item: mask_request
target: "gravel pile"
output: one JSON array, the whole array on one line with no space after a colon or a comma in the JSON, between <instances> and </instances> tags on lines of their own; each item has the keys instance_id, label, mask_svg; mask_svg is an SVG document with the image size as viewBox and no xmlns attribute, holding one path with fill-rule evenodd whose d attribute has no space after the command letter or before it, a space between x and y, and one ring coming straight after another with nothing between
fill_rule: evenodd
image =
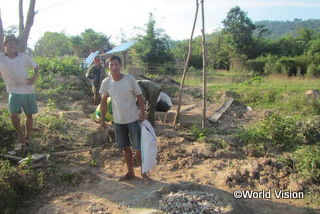
<instances>
[{"instance_id":1,"label":"gravel pile","mask_svg":"<svg viewBox=\"0 0 320 214\"><path fill-rule=\"evenodd\" d=\"M176 193L172 192L166 195L163 195L159 202L159 209L167 213L180 214L186 213L203 214L217 214L224 213L224 208L225 206L221 199L214 194L205 192L197 191L179 190Z\"/></svg>"}]
</instances>

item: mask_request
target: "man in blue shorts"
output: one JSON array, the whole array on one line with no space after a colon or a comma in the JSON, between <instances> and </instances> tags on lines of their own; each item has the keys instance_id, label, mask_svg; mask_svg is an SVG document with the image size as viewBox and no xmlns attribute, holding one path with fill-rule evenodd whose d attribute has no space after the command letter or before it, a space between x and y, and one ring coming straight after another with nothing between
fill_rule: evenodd
<instances>
[{"instance_id":1,"label":"man in blue shorts","mask_svg":"<svg viewBox=\"0 0 320 214\"><path fill-rule=\"evenodd\" d=\"M106 127L105 119L107 98L110 96L112 99L112 107L114 124L116 143L117 148L122 150L127 167L127 173L119 178L121 180L126 180L135 177L133 166L131 143L134 150L136 150L136 155L140 166L142 166L140 146L141 131L138 120L140 116L140 120L146 119L144 111L144 103L141 90L133 76L128 74L124 74L120 72L121 66L121 59L117 56L112 56L108 60L108 64L110 72L110 75L104 79L101 85L99 93L103 95L100 103L101 119L101 127L104 128ZM150 178L141 170L141 175L143 179L147 180ZM139 116L136 99L137 97L140 114Z\"/></svg>"},{"instance_id":2,"label":"man in blue shorts","mask_svg":"<svg viewBox=\"0 0 320 214\"><path fill-rule=\"evenodd\" d=\"M3 43L3 46L5 50L5 53L0 54L0 72L3 78L6 85L7 91L9 94L9 107L11 115L11 120L13 125L18 133L18 143L15 149L21 149L21 147L25 147L27 142L29 142L31 135L33 123L33 114L38 112L34 87L34 84L38 76L39 70L38 65L34 62L30 56L24 53L18 53L18 46L19 40L13 35L7 35ZM20 114L22 113L22 109L26 115L25 128L26 136L23 129L20 124ZM33 77L29 77L28 68L34 69Z\"/></svg>"}]
</instances>

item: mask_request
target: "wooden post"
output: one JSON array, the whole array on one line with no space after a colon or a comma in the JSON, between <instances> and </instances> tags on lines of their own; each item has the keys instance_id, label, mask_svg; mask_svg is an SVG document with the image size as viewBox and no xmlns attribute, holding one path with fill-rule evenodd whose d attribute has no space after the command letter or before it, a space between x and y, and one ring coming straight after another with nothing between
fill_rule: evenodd
<instances>
[{"instance_id":1,"label":"wooden post","mask_svg":"<svg viewBox=\"0 0 320 214\"><path fill-rule=\"evenodd\" d=\"M184 83L185 78L189 63L192 50L192 40L196 23L197 18L198 10L199 5L198 0L196 0L196 11L193 26L192 31L189 42L189 49L186 61L184 68L184 72L183 73L181 82L179 92L179 101L175 117L173 122L175 126L176 125L179 118L179 116L181 105L182 94Z\"/></svg>"},{"instance_id":2,"label":"wooden post","mask_svg":"<svg viewBox=\"0 0 320 214\"><path fill-rule=\"evenodd\" d=\"M201 0L202 16L202 31L201 29L202 35L202 44L203 62L203 107L202 124L202 129L206 128L205 127L206 117L206 98L207 100L206 91L206 79L207 73L206 69L207 61L206 49L205 38L205 29L204 12L204 0Z\"/></svg>"}]
</instances>

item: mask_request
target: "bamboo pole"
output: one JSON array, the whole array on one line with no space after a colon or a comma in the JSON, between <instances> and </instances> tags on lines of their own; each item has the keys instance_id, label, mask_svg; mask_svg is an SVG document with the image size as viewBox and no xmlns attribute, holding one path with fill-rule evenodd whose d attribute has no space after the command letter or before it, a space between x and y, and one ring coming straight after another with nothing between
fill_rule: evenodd
<instances>
[{"instance_id":1,"label":"bamboo pole","mask_svg":"<svg viewBox=\"0 0 320 214\"><path fill-rule=\"evenodd\" d=\"M202 129L206 128L205 127L206 117L206 102L207 98L206 93L206 86L207 78L206 80L207 73L206 69L207 63L206 44L205 35L205 28L204 11L204 0L201 0L202 16L202 28L201 33L202 31L202 44L203 62L203 107L202 124Z\"/></svg>"},{"instance_id":2,"label":"bamboo pole","mask_svg":"<svg viewBox=\"0 0 320 214\"><path fill-rule=\"evenodd\" d=\"M176 125L179 118L179 116L181 105L182 93L184 85L185 78L189 63L192 50L192 40L196 23L198 12L199 5L198 0L196 0L196 9L194 21L192 31L189 42L189 49L186 61L184 68L184 72L183 73L181 82L179 92L179 99L178 106L176 112L176 114L174 120L174 126Z\"/></svg>"}]
</instances>

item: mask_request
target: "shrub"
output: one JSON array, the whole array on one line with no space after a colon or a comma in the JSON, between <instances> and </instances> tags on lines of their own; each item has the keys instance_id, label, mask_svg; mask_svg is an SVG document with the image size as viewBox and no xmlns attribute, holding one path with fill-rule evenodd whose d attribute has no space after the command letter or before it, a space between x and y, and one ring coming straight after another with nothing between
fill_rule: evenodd
<instances>
[{"instance_id":1,"label":"shrub","mask_svg":"<svg viewBox=\"0 0 320 214\"><path fill-rule=\"evenodd\" d=\"M304 179L308 180L310 179L316 182L320 182L320 146L318 145L313 145L311 146L300 146L291 156L292 159L294 163L294 167L298 174L302 176Z\"/></svg>"},{"instance_id":2,"label":"shrub","mask_svg":"<svg viewBox=\"0 0 320 214\"><path fill-rule=\"evenodd\" d=\"M13 211L17 208L20 208L24 206L24 200L32 198L38 191L40 187L39 184L39 174L35 171L29 171L19 170L19 168L12 166L9 161L0 161L0 207L1 213L16 213Z\"/></svg>"},{"instance_id":3,"label":"shrub","mask_svg":"<svg viewBox=\"0 0 320 214\"><path fill-rule=\"evenodd\" d=\"M304 142L304 139L308 139L311 138L310 135L314 134L315 130L314 127L307 129L303 133L301 128L301 124L296 118L285 116L278 114L273 114L273 115L257 124L256 127L250 127L246 129L242 129L237 132L236 137L242 145L247 153L254 156L261 155L264 153L266 145L269 142L274 146L280 149L285 150L293 150Z\"/></svg>"},{"instance_id":4,"label":"shrub","mask_svg":"<svg viewBox=\"0 0 320 214\"><path fill-rule=\"evenodd\" d=\"M52 74L59 74L57 73L64 75L79 75L80 72L81 74L81 70L78 61L79 60L75 57L66 57L62 59L58 58L51 58L37 57L39 58L35 58L35 60L38 64L40 69L39 75L42 76L46 76Z\"/></svg>"},{"instance_id":5,"label":"shrub","mask_svg":"<svg viewBox=\"0 0 320 214\"><path fill-rule=\"evenodd\" d=\"M278 61L278 57L274 55L269 55L271 54L267 55L266 61L264 69L264 73L265 75L276 74L280 74L282 70L282 66Z\"/></svg>"},{"instance_id":6,"label":"shrub","mask_svg":"<svg viewBox=\"0 0 320 214\"><path fill-rule=\"evenodd\" d=\"M288 76L296 75L297 74L297 70L298 64L297 59L293 57L287 57L283 56L277 61L283 66L282 73Z\"/></svg>"},{"instance_id":7,"label":"shrub","mask_svg":"<svg viewBox=\"0 0 320 214\"><path fill-rule=\"evenodd\" d=\"M255 59L250 59L245 62L245 68L250 71L252 71L260 75L264 73L264 69L266 62L266 58L264 57L260 57Z\"/></svg>"},{"instance_id":8,"label":"shrub","mask_svg":"<svg viewBox=\"0 0 320 214\"><path fill-rule=\"evenodd\" d=\"M320 142L320 116L316 116L309 118L302 122L302 127L301 127L303 138L304 143L309 144L315 144L319 142Z\"/></svg>"},{"instance_id":9,"label":"shrub","mask_svg":"<svg viewBox=\"0 0 320 214\"><path fill-rule=\"evenodd\" d=\"M60 116L58 115L54 112L55 106L55 101L54 101L50 99L49 98L47 106L48 108L47 110L40 113L37 115L35 124L36 123L39 121L51 130L65 130L68 126L67 120L66 119L64 115Z\"/></svg>"},{"instance_id":10,"label":"shrub","mask_svg":"<svg viewBox=\"0 0 320 214\"><path fill-rule=\"evenodd\" d=\"M11 123L10 114L9 110L0 109L0 131L1 129L0 136L0 143L1 147L9 147L13 145L12 141L13 142L15 138L15 129Z\"/></svg>"},{"instance_id":11,"label":"shrub","mask_svg":"<svg viewBox=\"0 0 320 214\"><path fill-rule=\"evenodd\" d=\"M298 145L300 145L303 141L303 137L301 133L300 128L298 124L298 120L295 118L287 116L283 116L279 114L273 114L273 115L265 120L262 121L261 127L266 135L265 134L266 138L270 140L272 144L273 145L285 150L289 149L293 149Z\"/></svg>"},{"instance_id":12,"label":"shrub","mask_svg":"<svg viewBox=\"0 0 320 214\"><path fill-rule=\"evenodd\" d=\"M264 146L266 139L265 134L262 129L259 128L261 127L250 127L247 129L241 129L236 133L236 137L242 145L244 150L247 155L256 157L264 155L265 151L265 146Z\"/></svg>"},{"instance_id":13,"label":"shrub","mask_svg":"<svg viewBox=\"0 0 320 214\"><path fill-rule=\"evenodd\" d=\"M309 66L308 64L307 70L306 77L320 77L320 65L310 64Z\"/></svg>"}]
</instances>

